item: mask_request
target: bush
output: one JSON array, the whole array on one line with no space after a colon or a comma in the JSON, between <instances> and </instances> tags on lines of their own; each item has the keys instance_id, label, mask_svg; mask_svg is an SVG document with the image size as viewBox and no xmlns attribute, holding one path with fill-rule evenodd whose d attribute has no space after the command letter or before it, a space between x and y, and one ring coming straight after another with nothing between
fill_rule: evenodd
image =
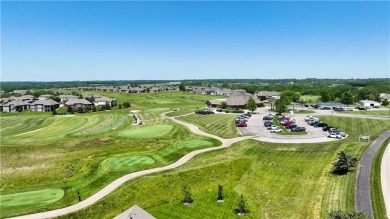
<instances>
[{"instance_id":1,"label":"bush","mask_svg":"<svg viewBox=\"0 0 390 219\"><path fill-rule=\"evenodd\" d=\"M131 103L127 101L123 102L123 107L126 108L127 108L131 107Z\"/></svg>"},{"instance_id":2,"label":"bush","mask_svg":"<svg viewBox=\"0 0 390 219\"><path fill-rule=\"evenodd\" d=\"M244 111L242 110L227 110L224 112L229 113L244 113Z\"/></svg>"},{"instance_id":3,"label":"bush","mask_svg":"<svg viewBox=\"0 0 390 219\"><path fill-rule=\"evenodd\" d=\"M214 112L209 110L197 110L196 109L195 114L199 114L204 115L214 114Z\"/></svg>"}]
</instances>

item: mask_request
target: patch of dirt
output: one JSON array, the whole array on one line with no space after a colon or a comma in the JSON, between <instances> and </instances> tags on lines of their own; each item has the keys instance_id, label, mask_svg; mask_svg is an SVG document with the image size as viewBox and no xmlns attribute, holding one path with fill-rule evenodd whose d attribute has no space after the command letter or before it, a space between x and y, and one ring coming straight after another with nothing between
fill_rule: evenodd
<instances>
[{"instance_id":1,"label":"patch of dirt","mask_svg":"<svg viewBox=\"0 0 390 219\"><path fill-rule=\"evenodd\" d=\"M18 167L6 168L8 169L1 170L1 173L12 173L20 171L29 171L34 170L40 168L46 167L46 164L41 164L37 165L34 165Z\"/></svg>"}]
</instances>

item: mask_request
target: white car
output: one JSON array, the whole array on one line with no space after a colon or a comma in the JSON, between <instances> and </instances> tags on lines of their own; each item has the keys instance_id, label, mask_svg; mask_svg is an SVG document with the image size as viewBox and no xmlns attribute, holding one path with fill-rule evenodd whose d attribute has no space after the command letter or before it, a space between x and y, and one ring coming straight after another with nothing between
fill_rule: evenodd
<instances>
[{"instance_id":1,"label":"white car","mask_svg":"<svg viewBox=\"0 0 390 219\"><path fill-rule=\"evenodd\" d=\"M279 133L284 131L278 127L274 128L276 129L270 129L272 130L269 132L274 133L280 132Z\"/></svg>"},{"instance_id":2,"label":"white car","mask_svg":"<svg viewBox=\"0 0 390 219\"><path fill-rule=\"evenodd\" d=\"M279 127L275 125L270 125L272 126L268 126L267 129L268 130L274 130L275 128L279 128Z\"/></svg>"},{"instance_id":3,"label":"white car","mask_svg":"<svg viewBox=\"0 0 390 219\"><path fill-rule=\"evenodd\" d=\"M332 133L327 136L329 138L335 138L340 139L343 137L339 134Z\"/></svg>"}]
</instances>

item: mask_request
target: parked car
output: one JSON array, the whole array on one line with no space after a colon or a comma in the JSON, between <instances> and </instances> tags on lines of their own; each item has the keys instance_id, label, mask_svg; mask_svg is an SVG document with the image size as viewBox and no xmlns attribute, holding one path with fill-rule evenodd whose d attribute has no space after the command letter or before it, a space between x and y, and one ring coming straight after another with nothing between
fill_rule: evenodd
<instances>
[{"instance_id":1,"label":"parked car","mask_svg":"<svg viewBox=\"0 0 390 219\"><path fill-rule=\"evenodd\" d=\"M332 133L327 136L329 138L334 138L341 139L342 138L340 134Z\"/></svg>"},{"instance_id":2,"label":"parked car","mask_svg":"<svg viewBox=\"0 0 390 219\"><path fill-rule=\"evenodd\" d=\"M336 128L332 126L326 126L322 128L323 131L327 131L331 128Z\"/></svg>"},{"instance_id":3,"label":"parked car","mask_svg":"<svg viewBox=\"0 0 390 219\"><path fill-rule=\"evenodd\" d=\"M325 123L320 122L318 123L317 123L313 126L316 127L324 127L328 125Z\"/></svg>"},{"instance_id":4,"label":"parked car","mask_svg":"<svg viewBox=\"0 0 390 219\"><path fill-rule=\"evenodd\" d=\"M298 127L297 125L293 124L294 125L286 126L287 131L288 130L290 130L295 128Z\"/></svg>"},{"instance_id":5,"label":"parked car","mask_svg":"<svg viewBox=\"0 0 390 219\"><path fill-rule=\"evenodd\" d=\"M273 125L273 122L264 122L264 126L267 127Z\"/></svg>"},{"instance_id":6,"label":"parked car","mask_svg":"<svg viewBox=\"0 0 390 219\"><path fill-rule=\"evenodd\" d=\"M304 127L297 127L293 129L291 129L291 132L301 132L306 131L306 128Z\"/></svg>"},{"instance_id":7,"label":"parked car","mask_svg":"<svg viewBox=\"0 0 390 219\"><path fill-rule=\"evenodd\" d=\"M274 128L276 129L271 129L271 131L269 132L274 133L279 132L283 132L283 130L278 127Z\"/></svg>"},{"instance_id":8,"label":"parked car","mask_svg":"<svg viewBox=\"0 0 390 219\"><path fill-rule=\"evenodd\" d=\"M236 124L236 127L247 127L247 124L245 123L240 123Z\"/></svg>"},{"instance_id":9,"label":"parked car","mask_svg":"<svg viewBox=\"0 0 390 219\"><path fill-rule=\"evenodd\" d=\"M275 127L279 127L275 125L271 125L267 127L267 130L271 130L277 128Z\"/></svg>"},{"instance_id":10,"label":"parked car","mask_svg":"<svg viewBox=\"0 0 390 219\"><path fill-rule=\"evenodd\" d=\"M285 126L289 126L293 124L293 121L287 121L285 122L281 122L281 125Z\"/></svg>"},{"instance_id":11,"label":"parked car","mask_svg":"<svg viewBox=\"0 0 390 219\"><path fill-rule=\"evenodd\" d=\"M264 120L273 120L273 117L268 116L264 116L263 119Z\"/></svg>"}]
</instances>

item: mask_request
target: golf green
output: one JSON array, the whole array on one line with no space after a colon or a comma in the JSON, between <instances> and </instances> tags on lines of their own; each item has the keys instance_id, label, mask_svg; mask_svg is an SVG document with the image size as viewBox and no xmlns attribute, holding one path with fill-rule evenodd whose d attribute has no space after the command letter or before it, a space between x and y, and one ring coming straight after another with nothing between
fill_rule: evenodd
<instances>
[{"instance_id":1,"label":"golf green","mask_svg":"<svg viewBox=\"0 0 390 219\"><path fill-rule=\"evenodd\" d=\"M213 143L207 140L184 140L179 143L180 146L190 148L205 147L214 145L213 144Z\"/></svg>"},{"instance_id":2,"label":"golf green","mask_svg":"<svg viewBox=\"0 0 390 219\"><path fill-rule=\"evenodd\" d=\"M1 208L21 206L36 206L53 203L54 202L60 200L64 195L64 190L60 189L42 189L44 190L40 190L25 192L17 193L2 195L0 195L0 204Z\"/></svg>"},{"instance_id":3,"label":"golf green","mask_svg":"<svg viewBox=\"0 0 390 219\"><path fill-rule=\"evenodd\" d=\"M124 157L119 157L108 160L107 165L110 169L117 170L128 169L132 167L139 166L144 166L149 165L155 163L155 160L147 156L128 156Z\"/></svg>"},{"instance_id":4,"label":"golf green","mask_svg":"<svg viewBox=\"0 0 390 219\"><path fill-rule=\"evenodd\" d=\"M118 135L122 137L135 138L151 138L163 136L168 134L173 128L173 126L171 125L153 125L149 126L144 126L139 128L126 130L119 133Z\"/></svg>"}]
</instances>

